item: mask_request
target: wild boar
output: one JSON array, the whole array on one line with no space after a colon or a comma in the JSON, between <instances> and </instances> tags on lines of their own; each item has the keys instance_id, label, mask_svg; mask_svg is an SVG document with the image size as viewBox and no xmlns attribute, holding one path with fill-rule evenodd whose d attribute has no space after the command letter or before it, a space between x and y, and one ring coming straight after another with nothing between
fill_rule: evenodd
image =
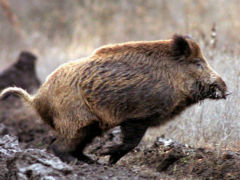
<instances>
[{"instance_id":1,"label":"wild boar","mask_svg":"<svg viewBox=\"0 0 240 180\"><path fill-rule=\"evenodd\" d=\"M50 146L53 150L62 160L69 161L74 157L86 161L91 162L90 158L84 155L83 151L86 145L90 143L95 137L100 135L105 131L116 126L120 125L122 133L122 144L113 146L107 150L103 151L102 155L110 155L109 163L114 164L123 156L138 145L148 127L154 126L158 126L172 119L188 107L201 101L207 98L212 99L225 99L227 95L227 86L220 76L210 67L203 55L198 44L191 39L187 37L179 35L174 35L172 39L168 40L148 41L130 42L105 46L101 47L88 57L64 64L47 77L46 81L35 95L30 95L22 89L14 87L3 90L1 94L2 97L8 94L16 94L20 96L32 106L39 114L44 122L51 126L59 134L59 138Z\"/></svg>"}]
</instances>

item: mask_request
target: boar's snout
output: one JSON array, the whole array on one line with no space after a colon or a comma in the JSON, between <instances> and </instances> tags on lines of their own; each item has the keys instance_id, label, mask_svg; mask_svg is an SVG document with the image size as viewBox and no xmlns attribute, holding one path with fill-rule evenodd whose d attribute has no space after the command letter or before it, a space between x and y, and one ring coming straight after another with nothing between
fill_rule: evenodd
<instances>
[{"instance_id":1,"label":"boar's snout","mask_svg":"<svg viewBox=\"0 0 240 180\"><path fill-rule=\"evenodd\" d=\"M213 82L210 86L210 92L209 96L210 94L209 98L214 99L226 99L226 98L230 93L227 92L227 88L226 84L222 79L221 77L218 77L215 82Z\"/></svg>"}]
</instances>

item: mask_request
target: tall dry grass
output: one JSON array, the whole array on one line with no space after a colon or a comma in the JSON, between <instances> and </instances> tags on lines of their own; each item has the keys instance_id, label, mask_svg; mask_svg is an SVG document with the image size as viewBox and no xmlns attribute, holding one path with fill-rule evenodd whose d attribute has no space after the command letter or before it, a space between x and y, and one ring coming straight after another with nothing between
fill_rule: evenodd
<instances>
[{"instance_id":1,"label":"tall dry grass","mask_svg":"<svg viewBox=\"0 0 240 180\"><path fill-rule=\"evenodd\" d=\"M173 0L134 0L130 1L124 0L119 1L115 0L64 0L53 1L43 0L8 0L12 11L18 19L20 31L25 35L20 36L9 21L5 14L4 10L0 8L0 72L14 61L21 50L25 49L30 50L37 54L39 58L37 66L37 71L40 78L43 81L49 73L62 63L70 60L89 55L95 48L108 43L121 42L135 40L145 40L168 39L175 33L186 34L190 35L199 42L208 61L222 77L226 81L229 88L233 93L226 101L206 101L202 104L195 105L173 121L162 127L151 130L146 134L145 140L152 140L155 136L163 134L168 137L173 138L182 142L197 146L207 146L219 148L239 148L240 121L239 112L239 86L240 66L239 62L240 26L239 16L240 12L239 0L211 0L207 1L203 0L185 0L181 1ZM216 38L212 39L212 29L215 24L216 30ZM215 39L215 45L211 43Z\"/></svg>"}]
</instances>

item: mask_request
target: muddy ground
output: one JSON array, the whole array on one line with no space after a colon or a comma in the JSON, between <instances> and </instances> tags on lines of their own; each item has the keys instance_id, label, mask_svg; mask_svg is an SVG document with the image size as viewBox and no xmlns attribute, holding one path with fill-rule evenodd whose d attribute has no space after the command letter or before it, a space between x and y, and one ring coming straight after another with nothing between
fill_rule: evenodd
<instances>
[{"instance_id":1,"label":"muddy ground","mask_svg":"<svg viewBox=\"0 0 240 180\"><path fill-rule=\"evenodd\" d=\"M107 157L102 157L98 155L101 149L104 149L114 143L120 143L120 129L116 128L110 131L100 138L96 138L92 144L86 149L86 153L99 163L92 165L76 161L69 164L65 164L56 157L45 150L55 135L46 125L41 122L39 118L31 108L23 105L19 99L15 97L9 97L6 101L1 101L0 108L0 160L1 162L0 179L86 179L240 179L240 153L228 151L215 151L203 148L195 148L184 145L169 139L158 137L153 144L146 142L141 142L139 146L129 153L115 165L111 166L107 165Z\"/></svg>"}]
</instances>

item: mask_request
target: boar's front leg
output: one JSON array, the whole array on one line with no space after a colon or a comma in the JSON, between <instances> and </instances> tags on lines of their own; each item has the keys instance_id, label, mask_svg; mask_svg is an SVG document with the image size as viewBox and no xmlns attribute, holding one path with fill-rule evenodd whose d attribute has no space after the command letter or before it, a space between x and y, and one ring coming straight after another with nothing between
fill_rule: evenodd
<instances>
[{"instance_id":1,"label":"boar's front leg","mask_svg":"<svg viewBox=\"0 0 240 180\"><path fill-rule=\"evenodd\" d=\"M148 123L144 123L143 121L139 120L129 120L127 121L126 121L121 124L122 140L122 144L113 146L109 148L106 152L102 152L101 155L110 155L109 163L112 164L114 164L122 157L137 146L141 140L145 133L148 127Z\"/></svg>"}]
</instances>

